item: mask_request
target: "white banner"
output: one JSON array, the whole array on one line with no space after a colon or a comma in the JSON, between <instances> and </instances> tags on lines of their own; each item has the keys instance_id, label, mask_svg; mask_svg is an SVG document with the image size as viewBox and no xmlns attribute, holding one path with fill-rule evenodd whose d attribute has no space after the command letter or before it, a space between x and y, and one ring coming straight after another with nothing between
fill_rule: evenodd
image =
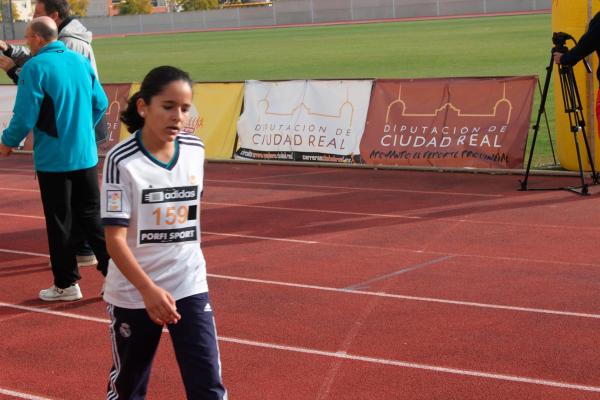
<instances>
[{"instance_id":1,"label":"white banner","mask_svg":"<svg viewBox=\"0 0 600 400\"><path fill-rule=\"evenodd\" d=\"M309 81L301 80L277 82L247 81L245 87L244 110L238 121L238 144L235 158L332 162L357 162L360 156L359 147L364 130L373 81L369 80Z\"/></svg>"},{"instance_id":2,"label":"white banner","mask_svg":"<svg viewBox=\"0 0 600 400\"><path fill-rule=\"evenodd\" d=\"M0 138L3 130L7 128L10 121L13 115L13 111L14 103L16 98L17 86L15 85L0 85ZM25 144L26 138L20 144L19 148L22 148ZM31 149L31 142L29 146Z\"/></svg>"}]
</instances>

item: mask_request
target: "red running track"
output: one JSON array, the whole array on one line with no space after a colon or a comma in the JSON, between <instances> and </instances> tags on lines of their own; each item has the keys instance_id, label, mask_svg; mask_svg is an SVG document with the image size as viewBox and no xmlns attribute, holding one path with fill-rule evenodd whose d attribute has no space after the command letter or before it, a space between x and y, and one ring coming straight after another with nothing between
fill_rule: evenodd
<instances>
[{"instance_id":1,"label":"red running track","mask_svg":"<svg viewBox=\"0 0 600 400\"><path fill-rule=\"evenodd\" d=\"M600 258L600 187L585 198L566 191L517 191L519 176L212 163L207 165L202 215L203 243L220 340L224 379L232 399L324 400L329 399L461 399L537 399L541 400L600 399ZM0 333L3 341L0 356L0 399L103 399L111 360L105 306L99 296L101 277L93 268L82 268L84 300L63 304L44 304L36 298L38 290L51 284L41 206L29 156L16 156L0 160ZM180 399L185 398L168 335L164 335L151 379L149 399ZM577 185L576 177L531 177L530 187Z\"/></svg>"}]
</instances>

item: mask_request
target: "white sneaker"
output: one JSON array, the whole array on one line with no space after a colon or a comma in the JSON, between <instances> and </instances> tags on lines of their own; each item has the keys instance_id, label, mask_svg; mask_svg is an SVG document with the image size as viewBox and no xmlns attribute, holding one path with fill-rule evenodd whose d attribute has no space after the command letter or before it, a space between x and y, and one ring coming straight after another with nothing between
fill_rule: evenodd
<instances>
[{"instance_id":1,"label":"white sneaker","mask_svg":"<svg viewBox=\"0 0 600 400\"><path fill-rule=\"evenodd\" d=\"M98 262L94 254L90 254L92 255L76 255L76 258L78 267L92 266L97 264Z\"/></svg>"},{"instance_id":2,"label":"white sneaker","mask_svg":"<svg viewBox=\"0 0 600 400\"><path fill-rule=\"evenodd\" d=\"M80 288L78 284L76 283L67 288L63 289L58 288L54 285L47 289L41 290L39 293L39 299L46 301L69 301L78 300L83 297Z\"/></svg>"}]
</instances>

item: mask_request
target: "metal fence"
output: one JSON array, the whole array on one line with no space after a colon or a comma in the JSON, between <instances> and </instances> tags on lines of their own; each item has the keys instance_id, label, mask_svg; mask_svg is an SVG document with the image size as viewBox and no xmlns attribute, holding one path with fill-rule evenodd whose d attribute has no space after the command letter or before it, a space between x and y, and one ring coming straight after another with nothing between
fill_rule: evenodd
<instances>
[{"instance_id":1,"label":"metal fence","mask_svg":"<svg viewBox=\"0 0 600 400\"><path fill-rule=\"evenodd\" d=\"M96 35L108 34L155 33L188 30L199 30L221 28L236 28L355 21L424 17L438 17L471 14L485 14L505 12L550 10L552 0L277 0L269 7L235 8L204 11L140 15L81 17L82 23ZM23 38L25 23L15 23L15 38Z\"/></svg>"}]
</instances>

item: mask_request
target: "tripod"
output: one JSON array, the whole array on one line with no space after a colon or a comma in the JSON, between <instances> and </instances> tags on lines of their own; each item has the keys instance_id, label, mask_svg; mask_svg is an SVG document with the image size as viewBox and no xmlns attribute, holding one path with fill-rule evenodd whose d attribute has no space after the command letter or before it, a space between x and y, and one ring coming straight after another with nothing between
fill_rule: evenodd
<instances>
[{"instance_id":1,"label":"tripod","mask_svg":"<svg viewBox=\"0 0 600 400\"><path fill-rule=\"evenodd\" d=\"M584 176L583 165L578 136L581 131L584 142L588 161L591 166L591 177L594 184L600 184L600 179L595 170L590 148L585 128L585 122L579 92L573 70L572 66L566 65L558 64L558 70L564 107L565 112L568 114L571 131L573 135L579 168L579 177L582 185L573 187L553 188L528 189L527 185L540 123L541 116L545 111L545 106L553 68L554 61L553 56L554 52L565 53L569 50L565 45L565 40L570 39L575 40L569 35L561 32L553 34L553 42L555 45L552 50L548 67L546 69L546 76L538 113L533 136L528 163L524 180L520 181L521 185L520 190L569 190L581 195L589 195L588 186ZM591 72L589 65L585 61L586 69Z\"/></svg>"}]
</instances>

